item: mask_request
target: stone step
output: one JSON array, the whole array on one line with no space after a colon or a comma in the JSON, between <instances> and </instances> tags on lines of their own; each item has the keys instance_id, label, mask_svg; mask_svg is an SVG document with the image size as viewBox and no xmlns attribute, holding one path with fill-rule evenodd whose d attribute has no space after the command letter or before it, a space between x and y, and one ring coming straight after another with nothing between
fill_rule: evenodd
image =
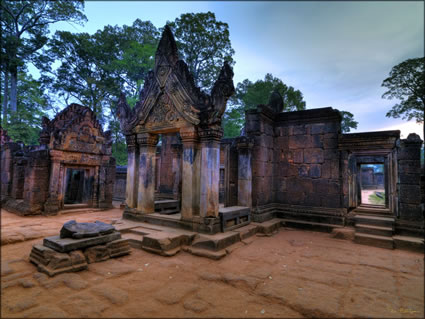
<instances>
[{"instance_id":1,"label":"stone step","mask_svg":"<svg viewBox=\"0 0 425 319\"><path fill-rule=\"evenodd\" d=\"M218 251L214 251L207 249L196 247L188 246L184 246L183 245L182 250L196 256L204 257L215 260L218 260L222 258L227 255L227 253L225 249L223 249Z\"/></svg>"},{"instance_id":2,"label":"stone step","mask_svg":"<svg viewBox=\"0 0 425 319\"><path fill-rule=\"evenodd\" d=\"M195 248L200 248L209 250L214 251L218 251L224 249L229 246L241 240L240 237L240 233L234 231L230 231L225 233L220 233L212 235L202 234L194 240L191 246Z\"/></svg>"},{"instance_id":3,"label":"stone step","mask_svg":"<svg viewBox=\"0 0 425 319\"><path fill-rule=\"evenodd\" d=\"M142 249L143 235L132 233L123 233L122 236L122 238L128 240L129 244L132 248L138 249Z\"/></svg>"},{"instance_id":4,"label":"stone step","mask_svg":"<svg viewBox=\"0 0 425 319\"><path fill-rule=\"evenodd\" d=\"M367 234L356 233L355 236L354 241L359 244L367 245L372 246L389 249L393 249L394 248L394 244L393 239L388 237L375 235Z\"/></svg>"},{"instance_id":5,"label":"stone step","mask_svg":"<svg viewBox=\"0 0 425 319\"><path fill-rule=\"evenodd\" d=\"M287 219L281 219L282 223L287 227L299 228L311 230L331 233L332 232L334 228L343 228L343 226L334 224L330 224L314 222L297 220Z\"/></svg>"},{"instance_id":6,"label":"stone step","mask_svg":"<svg viewBox=\"0 0 425 319\"><path fill-rule=\"evenodd\" d=\"M313 213L307 213L292 211L278 211L275 216L283 219L296 220L317 223L336 225L344 226L344 219L342 216Z\"/></svg>"},{"instance_id":7,"label":"stone step","mask_svg":"<svg viewBox=\"0 0 425 319\"><path fill-rule=\"evenodd\" d=\"M400 249L424 253L424 238L420 238L416 237L408 236L395 235L394 237L393 235L394 244L395 248Z\"/></svg>"},{"instance_id":8,"label":"stone step","mask_svg":"<svg viewBox=\"0 0 425 319\"><path fill-rule=\"evenodd\" d=\"M357 214L377 215L385 216L391 215L391 213L389 209L388 208L384 208L377 206L359 206L353 211Z\"/></svg>"},{"instance_id":9,"label":"stone step","mask_svg":"<svg viewBox=\"0 0 425 319\"><path fill-rule=\"evenodd\" d=\"M371 225L385 227L389 227L393 228L394 224L394 217L386 217L371 215L357 215L357 213L354 217L355 221L355 224Z\"/></svg>"},{"instance_id":10,"label":"stone step","mask_svg":"<svg viewBox=\"0 0 425 319\"><path fill-rule=\"evenodd\" d=\"M58 215L73 214L75 214L85 212L95 212L102 211L102 209L89 207L88 206L84 208L66 209L60 210L58 213Z\"/></svg>"},{"instance_id":11,"label":"stone step","mask_svg":"<svg viewBox=\"0 0 425 319\"><path fill-rule=\"evenodd\" d=\"M64 204L63 210L73 209L90 208L90 206L89 205L85 203L80 203L82 204Z\"/></svg>"},{"instance_id":12,"label":"stone step","mask_svg":"<svg viewBox=\"0 0 425 319\"><path fill-rule=\"evenodd\" d=\"M356 224L355 228L357 233L362 233L381 236L392 237L393 233L393 228L391 227L385 227L372 225L364 224Z\"/></svg>"},{"instance_id":13,"label":"stone step","mask_svg":"<svg viewBox=\"0 0 425 319\"><path fill-rule=\"evenodd\" d=\"M270 235L273 233L278 231L281 226L281 221L283 220L278 218L274 218L267 221L260 223L252 223L252 225L257 226L257 232L260 233L268 235Z\"/></svg>"},{"instance_id":14,"label":"stone step","mask_svg":"<svg viewBox=\"0 0 425 319\"><path fill-rule=\"evenodd\" d=\"M143 236L142 247L145 250L161 255L166 256L170 256L174 255L180 251L181 246L186 245L190 245L195 238L196 234L189 235L186 233L175 231L162 231L158 232L154 232Z\"/></svg>"}]
</instances>

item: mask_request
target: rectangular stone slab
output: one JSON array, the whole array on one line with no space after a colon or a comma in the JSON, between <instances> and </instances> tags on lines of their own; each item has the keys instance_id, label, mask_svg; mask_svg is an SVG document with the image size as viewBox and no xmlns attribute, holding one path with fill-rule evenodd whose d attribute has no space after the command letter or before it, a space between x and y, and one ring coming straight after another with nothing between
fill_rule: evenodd
<instances>
[{"instance_id":1,"label":"rectangular stone slab","mask_svg":"<svg viewBox=\"0 0 425 319\"><path fill-rule=\"evenodd\" d=\"M113 232L113 233L101 236L94 237L88 238L77 239L67 238L61 238L58 236L53 236L45 238L43 242L43 245L52 249L59 252L67 252L80 249L84 249L84 248L96 245L104 244L121 238L120 232Z\"/></svg>"}]
</instances>

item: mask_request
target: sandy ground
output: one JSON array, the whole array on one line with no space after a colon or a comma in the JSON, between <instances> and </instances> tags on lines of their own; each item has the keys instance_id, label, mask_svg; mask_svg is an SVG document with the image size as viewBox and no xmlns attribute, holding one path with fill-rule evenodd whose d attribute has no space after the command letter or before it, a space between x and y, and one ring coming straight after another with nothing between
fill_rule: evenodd
<instances>
[{"instance_id":1,"label":"sandy ground","mask_svg":"<svg viewBox=\"0 0 425 319\"><path fill-rule=\"evenodd\" d=\"M389 250L355 244L349 241L331 238L329 234L281 228L273 237L251 237L248 244L236 244L232 253L219 261L215 261L181 252L173 257L163 257L140 250L133 249L131 255L89 265L88 271L64 274L50 278L38 272L35 266L27 261L32 245L41 241L41 237L58 233L63 222L72 219L79 221L89 221L100 220L108 222L121 216L119 208L108 211L49 217L19 217L5 211L1 212L2 245L1 250L1 317L55 317L94 317L112 318L125 317L248 317L263 318L275 317L286 318L323 317L424 318L424 254L395 250Z\"/></svg>"},{"instance_id":2,"label":"sandy ground","mask_svg":"<svg viewBox=\"0 0 425 319\"><path fill-rule=\"evenodd\" d=\"M375 189L371 190L362 190L361 193L361 199L362 203L367 204L375 204L369 200L369 196L374 194L374 193L378 191L379 192L383 192L384 194L385 190L383 189Z\"/></svg>"}]
</instances>

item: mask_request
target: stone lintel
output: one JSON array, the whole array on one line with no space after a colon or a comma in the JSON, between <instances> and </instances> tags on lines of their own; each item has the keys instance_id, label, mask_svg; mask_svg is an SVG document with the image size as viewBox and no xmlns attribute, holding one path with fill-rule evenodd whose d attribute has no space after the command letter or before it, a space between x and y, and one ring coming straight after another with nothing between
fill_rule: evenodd
<instances>
[{"instance_id":1,"label":"stone lintel","mask_svg":"<svg viewBox=\"0 0 425 319\"><path fill-rule=\"evenodd\" d=\"M52 249L56 251L64 253L71 251L85 248L91 246L103 244L119 239L121 239L121 233L117 232L106 235L88 238L78 239L64 238L60 238L60 236L54 236L48 237L43 240L43 245Z\"/></svg>"}]
</instances>

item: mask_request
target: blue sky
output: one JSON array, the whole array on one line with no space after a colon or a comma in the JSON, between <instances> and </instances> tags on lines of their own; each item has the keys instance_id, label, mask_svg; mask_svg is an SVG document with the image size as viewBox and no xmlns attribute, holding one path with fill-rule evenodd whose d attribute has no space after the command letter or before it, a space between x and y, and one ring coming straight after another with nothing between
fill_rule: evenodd
<instances>
[{"instance_id":1,"label":"blue sky","mask_svg":"<svg viewBox=\"0 0 425 319\"><path fill-rule=\"evenodd\" d=\"M251 1L244 2L208 1L191 2L165 1L154 2L144 1L87 1L85 7L85 13L89 21L83 26L60 23L53 26L50 30L64 30L93 33L107 25L131 25L135 19L150 20L157 27L163 27L167 21L172 21L182 13L213 11L218 20L228 23L232 45L235 51L234 81L235 85L247 78L253 81L264 78L265 73L270 73L302 92L308 108L314 108L330 106L353 113L359 124L357 132L393 129L400 129L405 138L409 132L415 132L423 137L422 126L413 122L386 118L385 114L395 102L380 98L386 90L380 86L393 66L407 59L424 56L424 1L352 2L345 1L337 2L318 1L314 2L266 1L261 2Z\"/></svg>"}]
</instances>

